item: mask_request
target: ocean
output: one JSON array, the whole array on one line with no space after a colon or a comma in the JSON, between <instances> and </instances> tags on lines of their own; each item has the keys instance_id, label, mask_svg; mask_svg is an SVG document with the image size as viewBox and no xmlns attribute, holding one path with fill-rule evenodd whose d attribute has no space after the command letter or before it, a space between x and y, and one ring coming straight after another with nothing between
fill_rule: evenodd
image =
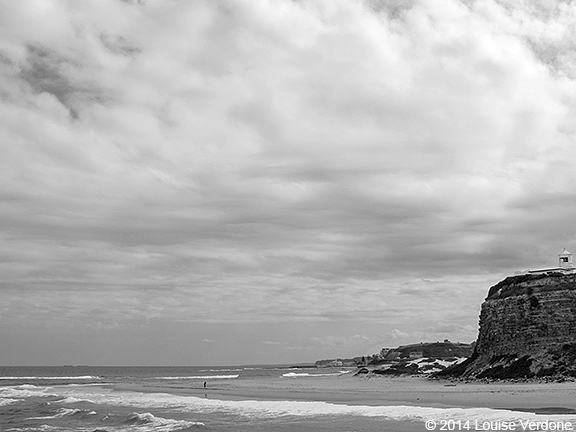
<instances>
[{"instance_id":1,"label":"ocean","mask_svg":"<svg viewBox=\"0 0 576 432\"><path fill-rule=\"evenodd\" d=\"M485 428L498 423L468 423L468 428L458 422L465 418L469 420L479 419L497 422L527 420L536 418L534 414L482 408L428 407L400 404L392 405L364 404L360 401L340 402L321 400L321 396L308 400L304 397L290 397L281 392L258 397L250 396L246 389L258 390L266 381L286 382L286 386L311 378L329 380L336 380L354 371L339 369L294 368L275 366L207 367L112 367L65 366L61 367L0 367L0 432L64 432L68 431L109 432L235 431L284 432L309 431L327 432L418 431L430 430L430 420L437 430L496 430ZM576 416L546 417L550 419L572 421L576 427Z\"/></svg>"}]
</instances>

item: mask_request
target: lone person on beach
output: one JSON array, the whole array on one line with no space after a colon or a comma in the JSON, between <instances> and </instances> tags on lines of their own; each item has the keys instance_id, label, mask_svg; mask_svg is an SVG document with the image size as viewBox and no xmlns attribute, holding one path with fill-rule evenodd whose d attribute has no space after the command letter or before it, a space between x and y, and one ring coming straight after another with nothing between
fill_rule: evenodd
<instances>
[{"instance_id":1,"label":"lone person on beach","mask_svg":"<svg viewBox=\"0 0 576 432\"><path fill-rule=\"evenodd\" d=\"M205 389L207 386L207 382L205 381L203 385Z\"/></svg>"}]
</instances>

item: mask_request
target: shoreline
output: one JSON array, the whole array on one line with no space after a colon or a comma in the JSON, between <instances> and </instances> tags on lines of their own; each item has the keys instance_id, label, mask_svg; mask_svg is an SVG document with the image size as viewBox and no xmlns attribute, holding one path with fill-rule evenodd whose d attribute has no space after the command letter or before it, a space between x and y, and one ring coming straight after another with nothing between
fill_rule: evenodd
<instances>
[{"instance_id":1,"label":"shoreline","mask_svg":"<svg viewBox=\"0 0 576 432\"><path fill-rule=\"evenodd\" d=\"M385 406L401 405L443 408L485 408L537 413L538 414L576 414L576 382L550 383L515 383L501 382L479 383L432 380L422 377L403 376L399 377L373 377L340 376L336 377L287 377L252 380L235 379L234 382L210 381L206 389L202 387L203 382L184 382L174 386L167 383L149 384L111 384L112 390L187 395L211 399L232 400L264 400L319 401L335 404Z\"/></svg>"}]
</instances>

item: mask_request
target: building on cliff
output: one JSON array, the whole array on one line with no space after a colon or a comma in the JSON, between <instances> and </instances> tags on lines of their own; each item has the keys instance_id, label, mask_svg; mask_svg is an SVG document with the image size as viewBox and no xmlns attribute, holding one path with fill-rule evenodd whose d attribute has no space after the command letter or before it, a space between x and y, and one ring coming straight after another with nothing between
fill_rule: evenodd
<instances>
[{"instance_id":1,"label":"building on cliff","mask_svg":"<svg viewBox=\"0 0 576 432\"><path fill-rule=\"evenodd\" d=\"M572 255L565 247L562 252L558 256L558 266L552 268L534 269L536 270L529 269L524 271L516 272L516 275L523 274L541 274L551 272L571 273L574 272L576 273L576 269L574 266Z\"/></svg>"}]
</instances>

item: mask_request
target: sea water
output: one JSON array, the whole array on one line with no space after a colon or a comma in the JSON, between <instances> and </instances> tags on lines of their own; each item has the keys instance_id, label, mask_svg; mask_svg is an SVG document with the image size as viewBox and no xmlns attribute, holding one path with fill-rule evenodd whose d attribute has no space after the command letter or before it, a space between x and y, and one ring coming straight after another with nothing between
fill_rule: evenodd
<instances>
[{"instance_id":1,"label":"sea water","mask_svg":"<svg viewBox=\"0 0 576 432\"><path fill-rule=\"evenodd\" d=\"M475 430L474 425L501 424L539 418L535 414L480 408L439 408L397 405L387 406L338 403L323 401L289 400L256 400L248 398L226 398L210 395L210 389L202 394L204 381L209 382L209 387L221 385L229 380L242 380L257 387L259 381L271 378L302 379L317 376L333 379L348 371L328 371L321 373L315 369L292 369L274 366L222 367L47 367L43 368L21 367L0 367L0 432L64 432L68 431L107 432L236 431L313 432L358 431L426 431L426 421L433 421L438 431L445 424L444 430L459 430L457 422L464 418L472 421L465 430ZM576 428L576 416L556 416L549 419L572 421ZM168 382L171 393L161 392L158 386ZM196 394L177 394L182 389L196 389ZM124 385L135 385L134 390L119 390Z\"/></svg>"}]
</instances>

